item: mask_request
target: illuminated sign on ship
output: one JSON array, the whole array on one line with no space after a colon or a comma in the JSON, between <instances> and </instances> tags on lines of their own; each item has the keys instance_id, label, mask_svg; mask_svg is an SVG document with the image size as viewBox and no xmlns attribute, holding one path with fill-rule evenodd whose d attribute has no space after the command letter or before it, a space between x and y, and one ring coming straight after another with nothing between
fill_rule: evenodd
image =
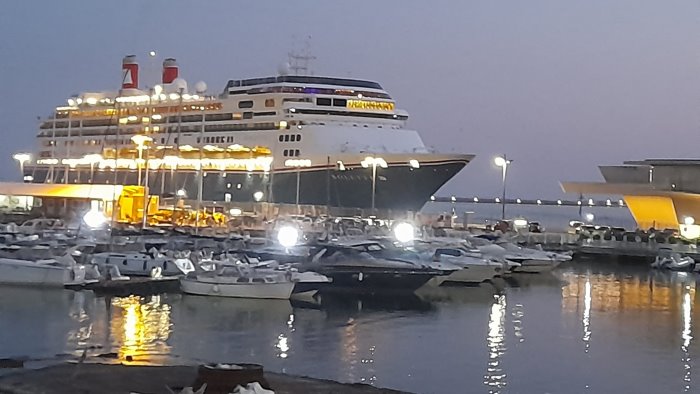
<instances>
[{"instance_id":1,"label":"illuminated sign on ship","mask_svg":"<svg viewBox=\"0 0 700 394\"><path fill-rule=\"evenodd\" d=\"M346 108L359 109L377 110L386 111L393 111L395 107L394 103L392 102L369 101L365 100L347 100Z\"/></svg>"}]
</instances>

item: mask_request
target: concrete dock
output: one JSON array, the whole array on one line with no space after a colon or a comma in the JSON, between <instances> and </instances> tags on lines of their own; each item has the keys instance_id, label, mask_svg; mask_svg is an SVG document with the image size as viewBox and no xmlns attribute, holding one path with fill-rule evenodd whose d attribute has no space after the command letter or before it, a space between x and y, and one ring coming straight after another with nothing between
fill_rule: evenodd
<instances>
[{"instance_id":1,"label":"concrete dock","mask_svg":"<svg viewBox=\"0 0 700 394\"><path fill-rule=\"evenodd\" d=\"M133 366L118 364L75 363L58 365L36 370L23 369L0 378L0 393L17 394L34 394L45 393L66 394L89 393L112 394L134 393L165 394L178 393L185 387L191 387L197 378L197 366ZM264 377L276 394L325 394L336 393L359 394L396 394L405 392L379 388L364 384L346 384L330 381L269 372L265 371Z\"/></svg>"}]
</instances>

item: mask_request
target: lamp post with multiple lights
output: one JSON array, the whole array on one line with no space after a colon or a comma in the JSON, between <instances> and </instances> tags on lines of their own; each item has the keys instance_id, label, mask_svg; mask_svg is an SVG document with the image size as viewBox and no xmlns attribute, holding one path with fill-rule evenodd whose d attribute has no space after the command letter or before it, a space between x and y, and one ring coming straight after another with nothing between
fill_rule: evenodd
<instances>
[{"instance_id":1,"label":"lamp post with multiple lights","mask_svg":"<svg viewBox=\"0 0 700 394\"><path fill-rule=\"evenodd\" d=\"M367 168L372 167L372 184L371 205L371 209L374 214L375 208L376 181L377 167L378 166L382 168L387 168L388 166L386 162L383 158L379 157L373 157L369 156L362 160L361 163L362 167Z\"/></svg>"},{"instance_id":2,"label":"lamp post with multiple lights","mask_svg":"<svg viewBox=\"0 0 700 394\"><path fill-rule=\"evenodd\" d=\"M512 162L512 160L508 159L505 154L502 156L498 156L494 158L494 162L497 166L502 168L502 200L501 198L502 212L501 219L505 220L506 196L506 183L507 171L508 167Z\"/></svg>"},{"instance_id":3,"label":"lamp post with multiple lights","mask_svg":"<svg viewBox=\"0 0 700 394\"><path fill-rule=\"evenodd\" d=\"M20 168L22 179L23 182L24 180L24 166L25 162L27 162L31 160L31 155L27 153L17 153L13 155L13 158L18 161Z\"/></svg>"}]
</instances>

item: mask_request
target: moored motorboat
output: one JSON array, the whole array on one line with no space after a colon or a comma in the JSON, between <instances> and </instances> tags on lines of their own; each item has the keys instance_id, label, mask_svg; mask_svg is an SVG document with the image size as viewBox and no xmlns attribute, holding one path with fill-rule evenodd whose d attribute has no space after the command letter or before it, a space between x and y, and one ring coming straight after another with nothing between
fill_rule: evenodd
<instances>
[{"instance_id":1,"label":"moored motorboat","mask_svg":"<svg viewBox=\"0 0 700 394\"><path fill-rule=\"evenodd\" d=\"M139 252L123 253L106 252L94 254L92 258L92 263L102 268L112 265L118 267L121 274L132 276L152 276L153 270L158 270L161 276L179 276L194 271L194 266L188 258L182 257L168 257L153 250L149 254Z\"/></svg>"},{"instance_id":2,"label":"moored motorboat","mask_svg":"<svg viewBox=\"0 0 700 394\"><path fill-rule=\"evenodd\" d=\"M320 245L313 251L311 261L304 264L302 269L315 271L332 279L333 285L327 287L328 291L354 291L374 293L383 292L411 292L421 287L433 277L445 274L455 269L445 270L433 268L428 265L422 265L415 262L398 258L389 258L378 255L372 255L373 249L378 252L383 248L376 242L367 241L348 245L340 244L332 244Z\"/></svg>"},{"instance_id":3,"label":"moored motorboat","mask_svg":"<svg viewBox=\"0 0 700 394\"><path fill-rule=\"evenodd\" d=\"M42 263L26 260L4 258L0 258L0 284L23 285L57 287L61 287L65 284L71 281L71 269L56 262L48 262Z\"/></svg>"},{"instance_id":4,"label":"moored motorboat","mask_svg":"<svg viewBox=\"0 0 700 394\"><path fill-rule=\"evenodd\" d=\"M654 261L651 265L652 268L662 269L666 269L674 271L697 271L698 266L693 258L689 256L682 256L681 254L666 248L661 248L658 253Z\"/></svg>"},{"instance_id":5,"label":"moored motorboat","mask_svg":"<svg viewBox=\"0 0 700 394\"><path fill-rule=\"evenodd\" d=\"M243 298L282 299L289 299L295 286L294 282L283 274L257 273L251 269L247 269L237 266L224 266L216 271L207 273L191 273L180 279L181 288L184 293L198 295Z\"/></svg>"}]
</instances>

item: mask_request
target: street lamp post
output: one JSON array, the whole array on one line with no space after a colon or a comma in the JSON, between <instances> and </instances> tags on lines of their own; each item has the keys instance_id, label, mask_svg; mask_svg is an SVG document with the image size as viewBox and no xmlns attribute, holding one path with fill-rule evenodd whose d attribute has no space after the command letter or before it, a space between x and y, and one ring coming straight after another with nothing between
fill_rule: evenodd
<instances>
[{"instance_id":1,"label":"street lamp post","mask_svg":"<svg viewBox=\"0 0 700 394\"><path fill-rule=\"evenodd\" d=\"M154 141L151 137L144 135L135 135L130 139L137 145L138 153L138 160L137 164L138 168L138 185L141 186L141 170L143 158L143 150L147 149L146 144ZM145 179L143 191L143 208L141 220L142 228L145 228L147 224L147 219L149 202L148 184L149 168L148 159L148 155L147 153L145 164Z\"/></svg>"},{"instance_id":2,"label":"street lamp post","mask_svg":"<svg viewBox=\"0 0 700 394\"><path fill-rule=\"evenodd\" d=\"M506 196L506 183L507 171L508 167L512 162L512 160L508 159L505 154L502 156L498 156L494 158L494 162L497 166L502 168L502 199L501 197L502 212L501 219L505 220Z\"/></svg>"},{"instance_id":3,"label":"street lamp post","mask_svg":"<svg viewBox=\"0 0 700 394\"><path fill-rule=\"evenodd\" d=\"M300 210L300 172L302 167L311 167L311 160L305 159L289 159L285 161L285 167L292 167L296 168L296 187L295 202L297 209L298 214Z\"/></svg>"},{"instance_id":4,"label":"street lamp post","mask_svg":"<svg viewBox=\"0 0 700 394\"><path fill-rule=\"evenodd\" d=\"M373 157L369 156L362 160L361 163L362 167L367 168L371 166L372 168L372 184L371 205L371 209L374 214L375 208L376 181L377 166L383 168L387 168L388 166L386 162L383 158L379 157Z\"/></svg>"},{"instance_id":5,"label":"street lamp post","mask_svg":"<svg viewBox=\"0 0 700 394\"><path fill-rule=\"evenodd\" d=\"M130 139L137 145L138 155L137 167L138 169L138 180L137 182L140 187L142 178L141 172L143 159L143 150L146 149L146 144L154 140L150 137L145 135L135 135ZM145 170L148 171L148 169Z\"/></svg>"},{"instance_id":6,"label":"street lamp post","mask_svg":"<svg viewBox=\"0 0 700 394\"><path fill-rule=\"evenodd\" d=\"M23 182L24 180L24 166L25 162L31 160L31 155L27 153L18 153L13 155L13 158L18 161L20 168L21 175L22 179Z\"/></svg>"},{"instance_id":7,"label":"street lamp post","mask_svg":"<svg viewBox=\"0 0 700 394\"><path fill-rule=\"evenodd\" d=\"M103 159L102 155L98 154L90 154L85 156L85 160L86 159L89 161L90 165L90 176L89 183L92 184L94 183L94 168L95 164L99 163Z\"/></svg>"}]
</instances>

